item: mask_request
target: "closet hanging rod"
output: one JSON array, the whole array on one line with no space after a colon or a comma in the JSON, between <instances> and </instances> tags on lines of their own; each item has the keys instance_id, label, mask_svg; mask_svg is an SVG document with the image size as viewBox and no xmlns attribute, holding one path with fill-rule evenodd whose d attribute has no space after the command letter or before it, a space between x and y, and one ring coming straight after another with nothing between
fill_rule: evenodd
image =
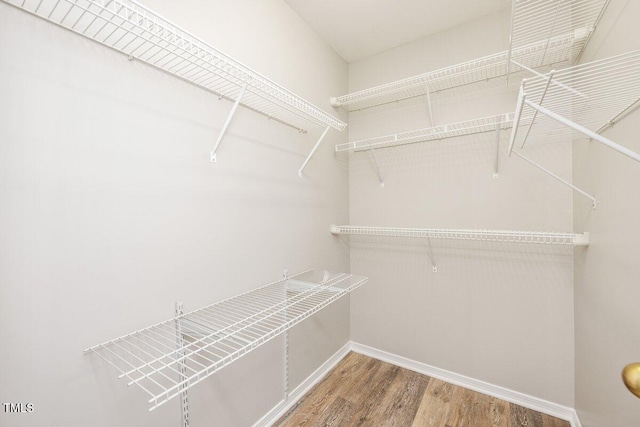
<instances>
[{"instance_id":1,"label":"closet hanging rod","mask_svg":"<svg viewBox=\"0 0 640 427\"><path fill-rule=\"evenodd\" d=\"M577 38L586 36L581 34L568 33L556 36L549 40L535 42L513 51L512 58L509 58L509 51L505 51L444 68L345 95L331 98L331 104L337 107L341 106L351 111L363 109L411 98L505 76L507 71L509 60L513 59L526 66L533 69L566 63L571 59ZM516 65L516 70L521 70Z\"/></svg>"},{"instance_id":2,"label":"closet hanging rod","mask_svg":"<svg viewBox=\"0 0 640 427\"><path fill-rule=\"evenodd\" d=\"M245 83L247 88L240 105L304 132L308 126L329 127L342 131L346 124L217 49L134 0L0 0L24 11L125 54L131 59L136 59L229 100L236 101Z\"/></svg>"},{"instance_id":3,"label":"closet hanging rod","mask_svg":"<svg viewBox=\"0 0 640 427\"><path fill-rule=\"evenodd\" d=\"M119 378L127 378L128 385L135 385L147 393L152 410L163 404L248 353L279 335L367 282L367 278L343 273L333 273L321 270L310 270L303 273L280 280L245 293L86 349L85 353L96 354L119 372ZM176 342L184 342L180 347Z\"/></svg>"},{"instance_id":4,"label":"closet hanging rod","mask_svg":"<svg viewBox=\"0 0 640 427\"><path fill-rule=\"evenodd\" d=\"M507 129L511 127L513 122L514 113L506 113L498 115L486 117L411 131L371 138L335 145L335 152L348 151L363 151L374 149L386 148L431 141L464 136L482 133L495 132L498 125L502 129Z\"/></svg>"},{"instance_id":5,"label":"closet hanging rod","mask_svg":"<svg viewBox=\"0 0 640 427\"><path fill-rule=\"evenodd\" d=\"M336 235L344 234L351 235L378 236L391 237L418 238L428 238L462 240L471 240L516 243L544 244L559 245L588 246L589 242L589 233L579 234L560 232L549 232L527 231L472 229L452 229L418 228L378 227L346 225L331 225L330 232Z\"/></svg>"}]
</instances>

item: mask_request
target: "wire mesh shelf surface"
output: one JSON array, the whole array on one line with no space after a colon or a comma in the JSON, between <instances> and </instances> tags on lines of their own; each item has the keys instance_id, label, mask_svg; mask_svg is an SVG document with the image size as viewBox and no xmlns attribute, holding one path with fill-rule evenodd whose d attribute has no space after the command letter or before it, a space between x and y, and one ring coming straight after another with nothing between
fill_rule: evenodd
<instances>
[{"instance_id":1,"label":"wire mesh shelf surface","mask_svg":"<svg viewBox=\"0 0 640 427\"><path fill-rule=\"evenodd\" d=\"M227 99L236 101L246 84L241 104L245 107L302 131L309 125L325 127L329 126L342 131L346 124L218 50L137 2L133 0L1 0L39 17L93 40L160 69Z\"/></svg>"},{"instance_id":2,"label":"wire mesh shelf surface","mask_svg":"<svg viewBox=\"0 0 640 427\"><path fill-rule=\"evenodd\" d=\"M240 295L101 344L89 348L84 351L97 354L120 372L119 378L126 378L129 385L137 385L150 396L151 411L251 351L282 333L368 281L366 277L316 270L309 271L264 286Z\"/></svg>"},{"instance_id":3,"label":"wire mesh shelf surface","mask_svg":"<svg viewBox=\"0 0 640 427\"><path fill-rule=\"evenodd\" d=\"M331 103L335 106L342 106L351 111L362 109L436 92L507 75L509 60L509 51L504 51L499 53L393 82L341 96L331 98ZM538 68L555 64L567 63L572 59L578 39L586 36L581 33L570 33L556 36L548 40L528 44L513 51L512 58L528 68ZM512 66L511 71L521 71L520 67Z\"/></svg>"},{"instance_id":4,"label":"wire mesh shelf surface","mask_svg":"<svg viewBox=\"0 0 640 427\"><path fill-rule=\"evenodd\" d=\"M373 236L417 238L425 238L486 241L517 243L587 246L589 242L588 233L580 234L557 232L520 231L502 230L464 229L405 228L389 227L376 227L345 225L341 226L331 225L332 234L343 234Z\"/></svg>"},{"instance_id":5,"label":"wire mesh shelf surface","mask_svg":"<svg viewBox=\"0 0 640 427\"><path fill-rule=\"evenodd\" d=\"M515 144L522 146L528 141L535 142L546 139L548 134L564 134L568 136L591 137L598 139L601 135L585 135L580 128L599 134L640 101L640 51L634 51L613 57L578 65L554 72L524 80L521 85L515 120L533 123L526 132L516 127L512 128L510 152Z\"/></svg>"},{"instance_id":6,"label":"wire mesh shelf surface","mask_svg":"<svg viewBox=\"0 0 640 427\"><path fill-rule=\"evenodd\" d=\"M512 127L514 113L506 113L499 115L486 117L444 125L388 135L350 142L336 145L335 152L348 151L361 151L373 149L387 148L416 143L425 142L482 133L495 132L498 127L500 130Z\"/></svg>"},{"instance_id":7,"label":"wire mesh shelf surface","mask_svg":"<svg viewBox=\"0 0 640 427\"><path fill-rule=\"evenodd\" d=\"M578 60L591 35L610 0L512 0L512 18L510 38L510 49L511 59L518 61L518 51L524 46L541 41L546 45L550 45L555 38L567 34L574 34L573 43L568 53L570 54L569 61L573 63ZM539 59L539 65L545 64L548 53L546 48Z\"/></svg>"}]
</instances>

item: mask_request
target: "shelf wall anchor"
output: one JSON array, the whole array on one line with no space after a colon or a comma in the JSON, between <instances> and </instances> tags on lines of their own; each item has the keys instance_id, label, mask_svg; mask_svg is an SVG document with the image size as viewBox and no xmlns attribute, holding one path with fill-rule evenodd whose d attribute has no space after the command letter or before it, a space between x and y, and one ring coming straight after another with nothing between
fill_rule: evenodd
<instances>
[{"instance_id":1,"label":"shelf wall anchor","mask_svg":"<svg viewBox=\"0 0 640 427\"><path fill-rule=\"evenodd\" d=\"M226 132L235 113L246 90L249 83L245 83L242 88L232 107L232 108L218 136L214 146L211 152L210 162L215 163L217 160L216 153L219 146Z\"/></svg>"},{"instance_id":2,"label":"shelf wall anchor","mask_svg":"<svg viewBox=\"0 0 640 427\"><path fill-rule=\"evenodd\" d=\"M330 128L330 126L327 126L307 157L303 164L300 168L298 173L299 177L303 177L303 171L313 155L326 135Z\"/></svg>"}]
</instances>

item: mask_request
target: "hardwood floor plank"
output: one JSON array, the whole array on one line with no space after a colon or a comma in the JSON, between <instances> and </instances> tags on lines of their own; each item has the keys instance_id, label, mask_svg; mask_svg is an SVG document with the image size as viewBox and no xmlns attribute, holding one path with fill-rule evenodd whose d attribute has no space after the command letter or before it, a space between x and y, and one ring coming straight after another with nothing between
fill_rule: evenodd
<instances>
[{"instance_id":1,"label":"hardwood floor plank","mask_svg":"<svg viewBox=\"0 0 640 427\"><path fill-rule=\"evenodd\" d=\"M351 425L358 426L362 426L375 425L376 420L374 415L375 411L382 401L393 381L400 371L400 368L387 363L381 362L380 368L375 376L371 376L367 377L362 386L351 398L352 402L357 405L357 411L353 419L354 423Z\"/></svg>"},{"instance_id":2,"label":"hardwood floor plank","mask_svg":"<svg viewBox=\"0 0 640 427\"><path fill-rule=\"evenodd\" d=\"M291 426L298 426L313 425L312 423L344 390L349 390L348 386L357 387L357 383L364 375L367 368L373 367L368 358L364 359L360 354L350 352L329 374L308 393L302 398L300 403L295 411L287 415L281 419L274 425ZM305 410L299 410L301 406Z\"/></svg>"},{"instance_id":3,"label":"hardwood floor plank","mask_svg":"<svg viewBox=\"0 0 640 427\"><path fill-rule=\"evenodd\" d=\"M423 394L419 408L412 423L412 427L442 427L442 423L447 419L452 408L451 401L456 386L434 378L431 378L425 391Z\"/></svg>"},{"instance_id":4,"label":"hardwood floor plank","mask_svg":"<svg viewBox=\"0 0 640 427\"><path fill-rule=\"evenodd\" d=\"M323 426L340 427L347 426L402 427L406 426L417 427L570 427L570 423L499 399L450 384L433 378L355 353L350 353L321 381L303 397L297 407L273 425L282 427L301 426Z\"/></svg>"},{"instance_id":5,"label":"hardwood floor plank","mask_svg":"<svg viewBox=\"0 0 640 427\"><path fill-rule=\"evenodd\" d=\"M392 427L401 427L410 426L417 412L424 393L430 378L420 374L402 368L391 383L387 392L380 403L372 414L372 418L376 420L376 425Z\"/></svg>"},{"instance_id":6,"label":"hardwood floor plank","mask_svg":"<svg viewBox=\"0 0 640 427\"><path fill-rule=\"evenodd\" d=\"M472 422L474 415L472 412L474 408L474 396L470 390L465 389L458 387L456 387L453 394L452 403L453 409L450 413L447 419L447 423L457 427L482 427L480 426L474 426Z\"/></svg>"},{"instance_id":7,"label":"hardwood floor plank","mask_svg":"<svg viewBox=\"0 0 640 427\"><path fill-rule=\"evenodd\" d=\"M509 427L510 419L509 403L494 397L490 397L490 419L491 423L490 425L498 427Z\"/></svg>"},{"instance_id":8,"label":"hardwood floor plank","mask_svg":"<svg viewBox=\"0 0 640 427\"><path fill-rule=\"evenodd\" d=\"M355 405L351 402L338 396L334 401L332 405L327 408L319 418L318 423L313 425L321 425L327 427L343 427L350 426L355 413Z\"/></svg>"},{"instance_id":9,"label":"hardwood floor plank","mask_svg":"<svg viewBox=\"0 0 640 427\"><path fill-rule=\"evenodd\" d=\"M510 404L511 423L510 427L544 427L543 425L542 414L523 407L515 404Z\"/></svg>"}]
</instances>

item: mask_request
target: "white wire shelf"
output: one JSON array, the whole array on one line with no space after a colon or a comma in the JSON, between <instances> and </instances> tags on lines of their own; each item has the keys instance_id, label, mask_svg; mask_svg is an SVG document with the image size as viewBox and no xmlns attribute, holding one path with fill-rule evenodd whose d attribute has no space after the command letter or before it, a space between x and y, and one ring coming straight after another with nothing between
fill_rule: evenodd
<instances>
[{"instance_id":1,"label":"white wire shelf","mask_svg":"<svg viewBox=\"0 0 640 427\"><path fill-rule=\"evenodd\" d=\"M499 53L393 82L341 96L330 98L332 105L341 106L351 111L358 110L428 94L507 75L510 51L504 51ZM531 43L513 50L512 59L529 68L537 68L550 66L556 64L568 63L573 57L573 52L577 49L576 45L581 43L586 34L577 32L554 36L549 40ZM511 72L522 70L517 66L513 66Z\"/></svg>"},{"instance_id":2,"label":"white wire shelf","mask_svg":"<svg viewBox=\"0 0 640 427\"><path fill-rule=\"evenodd\" d=\"M510 128L513 123L514 113L506 113L495 116L491 116L465 121L393 134L350 142L336 145L335 152L350 151L362 151L374 149L387 148L405 145L470 135L481 133L495 132L497 128L501 130Z\"/></svg>"},{"instance_id":3,"label":"white wire shelf","mask_svg":"<svg viewBox=\"0 0 640 427\"><path fill-rule=\"evenodd\" d=\"M126 378L129 385L136 385L148 394L152 410L165 403L239 358L272 339L365 283L368 278L349 274L312 270L264 286L240 295L95 346L84 350L98 355L119 371L119 378Z\"/></svg>"},{"instance_id":4,"label":"white wire shelf","mask_svg":"<svg viewBox=\"0 0 640 427\"><path fill-rule=\"evenodd\" d=\"M547 138L540 135L561 134L576 137L586 137L600 142L640 162L640 155L600 135L602 131L613 125L640 101L640 50L583 64L527 79L522 82L515 117L515 124L524 121L530 124L526 127L520 126L512 127L509 149L510 155L516 143L522 148L528 140L534 143Z\"/></svg>"},{"instance_id":5,"label":"white wire shelf","mask_svg":"<svg viewBox=\"0 0 640 427\"><path fill-rule=\"evenodd\" d=\"M524 231L468 229L446 229L379 227L345 225L341 226L332 225L330 229L333 234L394 237L415 238L424 238L466 240L488 241L497 242L542 244L584 246L589 246L589 233L580 234L557 232L546 232Z\"/></svg>"},{"instance_id":6,"label":"white wire shelf","mask_svg":"<svg viewBox=\"0 0 640 427\"><path fill-rule=\"evenodd\" d=\"M227 55L137 2L133 0L1 0L32 14L125 54L130 58L139 60L234 102L241 97L240 105L304 132L311 125L343 130L346 124Z\"/></svg>"},{"instance_id":7,"label":"white wire shelf","mask_svg":"<svg viewBox=\"0 0 640 427\"><path fill-rule=\"evenodd\" d=\"M569 51L570 56L568 60L572 63L577 61L589 40L610 0L512 0L512 9L509 58L519 63L518 53L521 48L541 41L545 45L551 46L552 42L556 37L572 33L574 42ZM539 58L539 63L531 65L542 66L547 60L547 56L553 53L546 47Z\"/></svg>"}]
</instances>

